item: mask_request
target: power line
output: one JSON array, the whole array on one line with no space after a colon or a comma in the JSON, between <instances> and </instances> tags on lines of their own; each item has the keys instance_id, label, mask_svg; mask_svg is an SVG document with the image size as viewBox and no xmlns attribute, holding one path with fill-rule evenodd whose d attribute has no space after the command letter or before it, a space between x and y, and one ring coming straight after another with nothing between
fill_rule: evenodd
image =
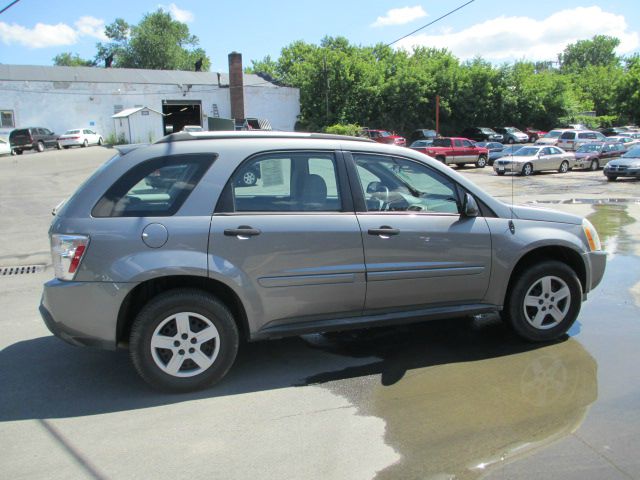
<instances>
[{"instance_id":1,"label":"power line","mask_svg":"<svg viewBox=\"0 0 640 480\"><path fill-rule=\"evenodd\" d=\"M427 27L432 25L437 22L450 15L461 9L474 2L476 0L471 0L441 16L421 27L415 30L392 42L384 45L388 47L410 36Z\"/></svg>"},{"instance_id":2,"label":"power line","mask_svg":"<svg viewBox=\"0 0 640 480\"><path fill-rule=\"evenodd\" d=\"M0 14L4 13L7 10L20 1L21 0L15 0L9 4L1 10L0 9Z\"/></svg>"}]
</instances>

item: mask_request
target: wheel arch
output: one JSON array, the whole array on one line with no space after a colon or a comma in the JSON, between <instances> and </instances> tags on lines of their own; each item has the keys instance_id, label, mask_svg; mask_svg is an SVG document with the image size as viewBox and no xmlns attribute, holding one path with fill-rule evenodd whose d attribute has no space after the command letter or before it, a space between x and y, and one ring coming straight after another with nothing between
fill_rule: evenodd
<instances>
[{"instance_id":1,"label":"wheel arch","mask_svg":"<svg viewBox=\"0 0 640 480\"><path fill-rule=\"evenodd\" d=\"M503 300L504 306L510 295L514 284L520 273L533 265L546 260L554 260L565 264L571 268L576 274L579 280L583 292L587 291L587 269L581 254L573 249L565 246L541 246L526 253L519 259L510 273L508 285Z\"/></svg>"},{"instance_id":2,"label":"wheel arch","mask_svg":"<svg viewBox=\"0 0 640 480\"><path fill-rule=\"evenodd\" d=\"M246 312L241 300L235 292L227 285L219 281L205 277L182 275L175 275L150 279L139 284L126 296L118 312L116 332L116 344L121 345L127 343L135 317L149 300L164 292L179 288L189 288L202 291L216 296L231 311L240 333L243 338L248 339L250 332Z\"/></svg>"}]
</instances>

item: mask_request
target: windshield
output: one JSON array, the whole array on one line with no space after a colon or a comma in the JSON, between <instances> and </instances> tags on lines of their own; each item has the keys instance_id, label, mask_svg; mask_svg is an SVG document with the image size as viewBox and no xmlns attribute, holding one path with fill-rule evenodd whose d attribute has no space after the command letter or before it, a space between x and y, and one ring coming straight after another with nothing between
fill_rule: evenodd
<instances>
[{"instance_id":1,"label":"windshield","mask_svg":"<svg viewBox=\"0 0 640 480\"><path fill-rule=\"evenodd\" d=\"M533 156L537 154L540 150L540 148L530 147L523 147L513 153L513 156Z\"/></svg>"},{"instance_id":2,"label":"windshield","mask_svg":"<svg viewBox=\"0 0 640 480\"><path fill-rule=\"evenodd\" d=\"M553 130L551 131L545 135L544 136L543 138L558 138L563 132L559 130Z\"/></svg>"},{"instance_id":3,"label":"windshield","mask_svg":"<svg viewBox=\"0 0 640 480\"><path fill-rule=\"evenodd\" d=\"M481 128L482 133L489 134L494 134L497 133L493 130L489 128Z\"/></svg>"},{"instance_id":4,"label":"windshield","mask_svg":"<svg viewBox=\"0 0 640 480\"><path fill-rule=\"evenodd\" d=\"M622 158L640 158L640 146L636 146L631 149L627 152L622 155Z\"/></svg>"},{"instance_id":5,"label":"windshield","mask_svg":"<svg viewBox=\"0 0 640 480\"><path fill-rule=\"evenodd\" d=\"M587 153L588 152L598 152L602 149L602 145L594 144L583 144L583 145L579 147L576 151L577 152Z\"/></svg>"}]
</instances>

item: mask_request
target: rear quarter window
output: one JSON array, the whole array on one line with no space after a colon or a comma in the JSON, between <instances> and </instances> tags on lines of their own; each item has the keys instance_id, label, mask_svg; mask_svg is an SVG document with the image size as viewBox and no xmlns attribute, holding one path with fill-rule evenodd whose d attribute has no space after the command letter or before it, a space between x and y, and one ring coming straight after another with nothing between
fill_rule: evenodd
<instances>
[{"instance_id":1,"label":"rear quarter window","mask_svg":"<svg viewBox=\"0 0 640 480\"><path fill-rule=\"evenodd\" d=\"M94 207L92 211L92 217L124 217L169 216L174 215L179 209L214 161L215 156L211 154L201 154L199 155L180 155L168 157L162 157L146 161L130 169L111 186Z\"/></svg>"}]
</instances>

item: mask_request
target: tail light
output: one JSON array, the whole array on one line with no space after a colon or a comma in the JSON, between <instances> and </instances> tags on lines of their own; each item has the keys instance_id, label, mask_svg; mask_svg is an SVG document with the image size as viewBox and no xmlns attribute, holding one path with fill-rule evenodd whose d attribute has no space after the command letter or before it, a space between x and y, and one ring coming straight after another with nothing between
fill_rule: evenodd
<instances>
[{"instance_id":1,"label":"tail light","mask_svg":"<svg viewBox=\"0 0 640 480\"><path fill-rule=\"evenodd\" d=\"M51 248L54 271L57 279L64 280L73 280L77 270L80 265L89 243L89 237L85 235L73 235L51 234Z\"/></svg>"}]
</instances>

